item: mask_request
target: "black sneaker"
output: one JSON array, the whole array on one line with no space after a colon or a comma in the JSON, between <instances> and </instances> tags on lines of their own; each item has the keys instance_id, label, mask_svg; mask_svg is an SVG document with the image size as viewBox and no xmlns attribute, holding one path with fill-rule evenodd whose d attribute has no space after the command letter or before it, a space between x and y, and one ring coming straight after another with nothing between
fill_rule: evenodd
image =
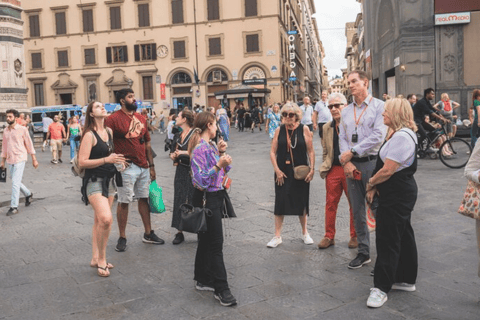
<instances>
[{"instance_id":1,"label":"black sneaker","mask_svg":"<svg viewBox=\"0 0 480 320\"><path fill-rule=\"evenodd\" d=\"M181 243L185 240L184 237L183 233L180 233L180 232L176 234L174 239L172 243L175 245L177 245Z\"/></svg>"},{"instance_id":2,"label":"black sneaker","mask_svg":"<svg viewBox=\"0 0 480 320\"><path fill-rule=\"evenodd\" d=\"M26 197L25 198L25 206L30 206L31 202L32 201L30 201L33 196L33 193L30 193L32 194Z\"/></svg>"},{"instance_id":3,"label":"black sneaker","mask_svg":"<svg viewBox=\"0 0 480 320\"><path fill-rule=\"evenodd\" d=\"M127 239L125 238L119 237L117 244L117 246L115 248L116 251L119 252L124 252L126 250L127 244Z\"/></svg>"},{"instance_id":4,"label":"black sneaker","mask_svg":"<svg viewBox=\"0 0 480 320\"><path fill-rule=\"evenodd\" d=\"M59 157L58 161L59 163L63 163L63 162Z\"/></svg>"},{"instance_id":5,"label":"black sneaker","mask_svg":"<svg viewBox=\"0 0 480 320\"><path fill-rule=\"evenodd\" d=\"M374 269L370 272L370 276L374 276Z\"/></svg>"},{"instance_id":6,"label":"black sneaker","mask_svg":"<svg viewBox=\"0 0 480 320\"><path fill-rule=\"evenodd\" d=\"M144 236L142 240L144 243L157 244L164 244L164 240L163 240L154 234L154 230L151 230L150 234L148 235L144 233Z\"/></svg>"},{"instance_id":7,"label":"black sneaker","mask_svg":"<svg viewBox=\"0 0 480 320\"><path fill-rule=\"evenodd\" d=\"M6 214L6 216L11 216L15 214L18 214L19 212L17 208L15 208L11 207Z\"/></svg>"},{"instance_id":8,"label":"black sneaker","mask_svg":"<svg viewBox=\"0 0 480 320\"><path fill-rule=\"evenodd\" d=\"M207 285L204 285L200 283L197 280L195 286L196 290L203 291L210 291L214 292L215 290L214 288Z\"/></svg>"},{"instance_id":9,"label":"black sneaker","mask_svg":"<svg viewBox=\"0 0 480 320\"><path fill-rule=\"evenodd\" d=\"M222 306L232 306L237 304L237 302L236 300L231 293L229 289L227 289L219 293L215 293L214 296L219 301Z\"/></svg>"},{"instance_id":10,"label":"black sneaker","mask_svg":"<svg viewBox=\"0 0 480 320\"><path fill-rule=\"evenodd\" d=\"M370 257L364 254L360 253L359 253L356 258L351 261L348 266L348 268L352 269L356 269L360 268L365 264L367 264L371 262L371 261Z\"/></svg>"}]
</instances>

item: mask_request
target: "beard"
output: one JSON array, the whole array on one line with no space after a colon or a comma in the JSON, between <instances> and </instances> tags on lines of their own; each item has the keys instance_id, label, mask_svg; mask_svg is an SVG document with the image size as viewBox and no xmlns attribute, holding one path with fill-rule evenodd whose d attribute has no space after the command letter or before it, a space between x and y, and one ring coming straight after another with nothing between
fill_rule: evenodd
<instances>
[{"instance_id":1,"label":"beard","mask_svg":"<svg viewBox=\"0 0 480 320\"><path fill-rule=\"evenodd\" d=\"M136 102L134 102L131 104L130 104L126 102L125 103L125 108L126 106L127 110L132 111L136 111L137 109L137 107Z\"/></svg>"},{"instance_id":2,"label":"beard","mask_svg":"<svg viewBox=\"0 0 480 320\"><path fill-rule=\"evenodd\" d=\"M11 121L10 121L7 119L6 121L8 125L11 125L15 123L16 121L15 120Z\"/></svg>"}]
</instances>

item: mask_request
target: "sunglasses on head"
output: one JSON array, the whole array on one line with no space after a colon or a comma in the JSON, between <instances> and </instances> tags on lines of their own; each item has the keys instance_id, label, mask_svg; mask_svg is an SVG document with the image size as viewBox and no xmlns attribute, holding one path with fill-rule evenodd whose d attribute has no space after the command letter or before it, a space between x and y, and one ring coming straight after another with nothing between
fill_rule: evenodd
<instances>
[{"instance_id":1,"label":"sunglasses on head","mask_svg":"<svg viewBox=\"0 0 480 320\"><path fill-rule=\"evenodd\" d=\"M286 118L286 117L293 118L297 115L294 113L290 113L284 112L283 111L282 116Z\"/></svg>"},{"instance_id":2,"label":"sunglasses on head","mask_svg":"<svg viewBox=\"0 0 480 320\"><path fill-rule=\"evenodd\" d=\"M336 104L332 104L328 105L329 110L330 109L333 109L333 107L337 108L338 110L343 104L338 103Z\"/></svg>"}]
</instances>

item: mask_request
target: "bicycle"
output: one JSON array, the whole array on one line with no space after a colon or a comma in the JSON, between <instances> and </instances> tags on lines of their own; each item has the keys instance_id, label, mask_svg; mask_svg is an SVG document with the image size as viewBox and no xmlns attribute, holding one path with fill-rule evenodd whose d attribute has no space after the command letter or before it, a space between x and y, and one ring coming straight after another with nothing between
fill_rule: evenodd
<instances>
[{"instance_id":1,"label":"bicycle","mask_svg":"<svg viewBox=\"0 0 480 320\"><path fill-rule=\"evenodd\" d=\"M418 156L421 160L428 155L433 159L439 158L444 165L450 168L463 168L467 163L471 154L472 150L471 146L466 140L455 137L451 138L448 136L445 124L442 121L440 128L427 135L428 138L423 141L422 145L418 144ZM447 139L442 143L438 149L433 147L443 135Z\"/></svg>"}]
</instances>

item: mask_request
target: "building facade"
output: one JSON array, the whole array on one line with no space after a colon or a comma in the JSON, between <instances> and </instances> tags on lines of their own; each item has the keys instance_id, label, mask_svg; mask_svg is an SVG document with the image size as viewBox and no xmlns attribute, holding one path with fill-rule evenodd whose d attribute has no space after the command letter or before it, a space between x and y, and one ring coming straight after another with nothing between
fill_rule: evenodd
<instances>
[{"instance_id":1,"label":"building facade","mask_svg":"<svg viewBox=\"0 0 480 320\"><path fill-rule=\"evenodd\" d=\"M310 33L314 21L311 16L315 11L313 1L273 0L174 0L163 1L143 0L77 1L48 0L24 0L23 18L26 23L25 52L27 63L27 85L29 89L28 106L70 104L84 105L93 100L98 100L106 103L115 101L115 92L124 87L132 87L138 100L152 103L155 108L181 108L195 104L217 107L221 101L216 99L215 92L229 89L244 84L246 79L255 87L269 89L271 93L261 102L270 103L292 99L295 95L302 96L307 93L317 95L321 84L321 77L315 74L320 62L320 41L317 33ZM296 81L289 81L293 70ZM289 31L297 31L292 37Z\"/></svg>"},{"instance_id":2,"label":"building facade","mask_svg":"<svg viewBox=\"0 0 480 320\"><path fill-rule=\"evenodd\" d=\"M5 126L5 111L12 108L22 111L27 110L27 94L25 76L25 66L23 36L23 22L21 18L21 2L17 0L0 0L0 95L0 127ZM0 128L0 137L2 129L4 128Z\"/></svg>"},{"instance_id":3,"label":"building facade","mask_svg":"<svg viewBox=\"0 0 480 320\"><path fill-rule=\"evenodd\" d=\"M362 1L365 36L364 40L367 72L371 74L373 96L379 97L384 93L394 96L401 94L405 96L411 93L423 96L423 90L430 87L435 88L438 102L441 93L449 93L451 99L461 104L461 117L466 118L471 102L472 90L480 86L480 62L477 57L480 38L480 2L475 0L454 1L442 0L431 0L425 1L413 0L403 1L383 0ZM435 14L445 14L453 17L457 12L467 12L469 21L459 20L446 21L436 18Z\"/></svg>"}]
</instances>

